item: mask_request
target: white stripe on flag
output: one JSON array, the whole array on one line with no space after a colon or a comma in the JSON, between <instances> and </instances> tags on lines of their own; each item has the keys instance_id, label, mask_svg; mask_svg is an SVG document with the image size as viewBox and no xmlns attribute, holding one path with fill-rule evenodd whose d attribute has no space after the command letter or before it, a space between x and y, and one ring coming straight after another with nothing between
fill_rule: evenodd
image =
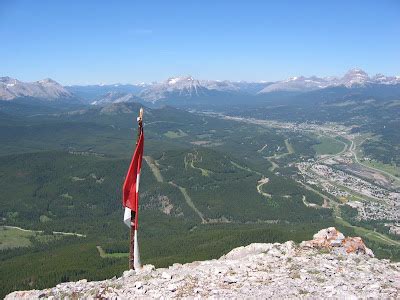
<instances>
[{"instance_id":1,"label":"white stripe on flag","mask_svg":"<svg viewBox=\"0 0 400 300\"><path fill-rule=\"evenodd\" d=\"M131 225L131 209L130 209L127 207L125 207L124 215L123 220L123 221L130 229Z\"/></svg>"},{"instance_id":2,"label":"white stripe on flag","mask_svg":"<svg viewBox=\"0 0 400 300\"><path fill-rule=\"evenodd\" d=\"M136 188L136 193L140 192L139 191L140 176L140 173L137 173Z\"/></svg>"}]
</instances>

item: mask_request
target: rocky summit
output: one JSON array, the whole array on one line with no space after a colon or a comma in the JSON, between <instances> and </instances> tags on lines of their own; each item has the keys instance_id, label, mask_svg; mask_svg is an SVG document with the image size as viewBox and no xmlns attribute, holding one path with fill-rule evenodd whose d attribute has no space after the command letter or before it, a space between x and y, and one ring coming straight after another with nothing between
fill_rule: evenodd
<instances>
[{"instance_id":1,"label":"rocky summit","mask_svg":"<svg viewBox=\"0 0 400 300\"><path fill-rule=\"evenodd\" d=\"M318 232L311 241L306 241L297 245L293 242L269 244L257 243L234 249L227 254L216 260L194 262L186 264L175 264L167 268L156 269L151 265L146 265L139 270L125 271L121 277L102 281L90 282L84 279L77 282L62 283L53 288L43 290L19 291L9 294L5 299L70 298L103 298L116 299L139 298L177 298L181 297L212 298L324 298L328 297L343 298L400 298L400 264L374 258L371 250L366 247L361 238L345 236L332 227Z\"/></svg>"}]
</instances>

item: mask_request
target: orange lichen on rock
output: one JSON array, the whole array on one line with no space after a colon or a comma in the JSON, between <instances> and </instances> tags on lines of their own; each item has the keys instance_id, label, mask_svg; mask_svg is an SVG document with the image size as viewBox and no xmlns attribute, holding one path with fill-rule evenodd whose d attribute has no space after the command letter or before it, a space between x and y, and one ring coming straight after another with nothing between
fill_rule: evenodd
<instances>
[{"instance_id":1,"label":"orange lichen on rock","mask_svg":"<svg viewBox=\"0 0 400 300\"><path fill-rule=\"evenodd\" d=\"M374 257L372 250L368 248L360 237L346 237L334 227L329 228L321 230L313 236L313 240L307 241L302 242L301 246L306 247L322 249L326 249L335 252L339 254L348 254L352 253L361 254L365 254L371 257Z\"/></svg>"}]
</instances>

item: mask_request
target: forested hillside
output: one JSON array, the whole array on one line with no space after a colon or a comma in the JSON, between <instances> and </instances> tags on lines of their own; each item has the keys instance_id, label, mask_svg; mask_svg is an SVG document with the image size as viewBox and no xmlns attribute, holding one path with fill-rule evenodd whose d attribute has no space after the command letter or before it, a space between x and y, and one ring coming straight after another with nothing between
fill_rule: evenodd
<instances>
[{"instance_id":1,"label":"forested hillside","mask_svg":"<svg viewBox=\"0 0 400 300\"><path fill-rule=\"evenodd\" d=\"M140 190L140 231L141 255L144 263L165 266L180 262L215 258L235 247L255 242L282 242L288 240L300 241L308 239L319 229L336 224L332 208L320 207L324 202L323 194L305 188L291 178L293 162L306 160L315 155L314 145L318 142L308 135L293 134L252 124L247 124L193 113L169 107L157 109L145 109L145 149ZM136 116L140 106L131 102L103 107L92 107L65 112L61 111L37 115L10 109L0 116L0 136L2 143L0 150L0 204L1 208L0 251L2 295L17 289L43 288L60 282L85 278L94 280L120 275L127 267L128 229L122 222L121 189L136 139ZM375 248L382 257L399 257L396 248L379 252L383 244L376 243ZM343 227L343 231L352 232L351 227ZM317 209L308 203L319 205Z\"/></svg>"}]
</instances>

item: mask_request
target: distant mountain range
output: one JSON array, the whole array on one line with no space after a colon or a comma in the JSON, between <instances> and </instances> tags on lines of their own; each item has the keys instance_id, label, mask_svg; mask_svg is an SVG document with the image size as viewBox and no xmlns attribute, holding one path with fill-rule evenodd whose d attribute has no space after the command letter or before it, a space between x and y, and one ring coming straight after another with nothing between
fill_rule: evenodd
<instances>
[{"instance_id":1,"label":"distant mountain range","mask_svg":"<svg viewBox=\"0 0 400 300\"><path fill-rule=\"evenodd\" d=\"M400 84L400 77L393 77L395 76L388 77L382 74L378 74L373 77L369 77L367 73L360 69L351 69L342 78L332 77L319 78L315 76L309 77L299 76L301 77L293 77L283 81L276 82L259 91L260 94L264 93L280 91L290 91L303 92L322 89L329 87L342 86L348 88L355 88L364 87L373 84L391 85Z\"/></svg>"},{"instance_id":2,"label":"distant mountain range","mask_svg":"<svg viewBox=\"0 0 400 300\"><path fill-rule=\"evenodd\" d=\"M74 98L74 95L57 82L51 79L44 79L39 81L33 82L22 82L16 79L8 77L0 77L0 100L11 100L19 98L23 98L27 97L53 101L53 100L64 99L70 99Z\"/></svg>"},{"instance_id":3,"label":"distant mountain range","mask_svg":"<svg viewBox=\"0 0 400 300\"><path fill-rule=\"evenodd\" d=\"M98 98L91 103L93 105L102 105L112 103L134 102L141 102L141 99L135 95L131 93L113 92L109 92L104 95Z\"/></svg>"},{"instance_id":4,"label":"distant mountain range","mask_svg":"<svg viewBox=\"0 0 400 300\"><path fill-rule=\"evenodd\" d=\"M258 100L270 96L285 93L297 95L310 92L321 91L322 95L326 91L332 94L332 88L335 92L340 91L340 95L354 91L361 93L367 90L369 94L373 89L381 91L390 90L390 95L397 94L400 89L400 77L390 76L379 74L371 77L361 69L351 69L342 77L326 77L322 78L314 76L308 77L301 76L275 82L260 82L199 80L189 76L169 78L163 82L135 84L94 85L80 86L63 86L51 79L46 79L34 82L24 82L8 77L0 77L0 100L11 100L23 98L33 98L47 101L77 99L86 104L103 105L125 102L139 102L151 104L178 104L217 103L221 100L221 103L246 103L251 95Z\"/></svg>"},{"instance_id":5,"label":"distant mountain range","mask_svg":"<svg viewBox=\"0 0 400 300\"><path fill-rule=\"evenodd\" d=\"M108 93L113 92L118 93L139 94L142 90L151 85L146 83L141 83L139 84L111 84L107 85L103 84L93 85L80 85L64 86L68 91L87 102L90 103L98 99L104 95Z\"/></svg>"},{"instance_id":6,"label":"distant mountain range","mask_svg":"<svg viewBox=\"0 0 400 300\"><path fill-rule=\"evenodd\" d=\"M209 89L203 84L199 81L190 76L186 77L181 77L169 78L164 82L160 83L156 83L148 87L141 92L139 96L147 101L151 102L155 102L159 100L168 98L172 96L183 98L189 98L203 96L207 95Z\"/></svg>"}]
</instances>

